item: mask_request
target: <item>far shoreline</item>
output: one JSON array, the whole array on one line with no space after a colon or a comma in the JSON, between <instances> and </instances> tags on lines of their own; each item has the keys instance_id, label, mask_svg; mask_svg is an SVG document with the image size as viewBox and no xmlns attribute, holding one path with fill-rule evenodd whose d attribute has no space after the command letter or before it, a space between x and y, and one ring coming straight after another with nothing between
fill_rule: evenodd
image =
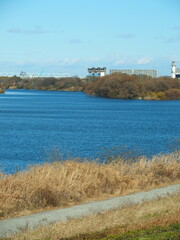
<instances>
[{"instance_id":1,"label":"far shoreline","mask_svg":"<svg viewBox=\"0 0 180 240\"><path fill-rule=\"evenodd\" d=\"M0 89L22 89L45 90L56 91L83 92L90 95L114 99L126 99L130 100L134 99L145 100L180 100L180 80L167 77L162 77L154 78L143 75L131 75L116 73L100 77L94 77L86 76L85 78L73 77L63 77L59 78L51 77L33 77L35 78L19 77L15 76L11 77L0 77Z\"/></svg>"},{"instance_id":2,"label":"far shoreline","mask_svg":"<svg viewBox=\"0 0 180 240\"><path fill-rule=\"evenodd\" d=\"M36 91L42 91L47 92L45 91L58 92L70 92L68 93L75 92L80 92L86 94L87 96L96 97L104 98L108 99L123 100L134 100L151 101L176 101L180 100L180 99L168 99L152 98L147 96L146 98L140 97L128 99L126 98L116 98L104 96L94 95L96 94L90 94L86 92L78 90L72 90L72 88L68 89L67 88L65 89L35 89L31 88L33 89L27 88L20 88L11 87L4 90L3 89L3 92L0 91L0 94L5 94L6 90L19 90Z\"/></svg>"}]
</instances>

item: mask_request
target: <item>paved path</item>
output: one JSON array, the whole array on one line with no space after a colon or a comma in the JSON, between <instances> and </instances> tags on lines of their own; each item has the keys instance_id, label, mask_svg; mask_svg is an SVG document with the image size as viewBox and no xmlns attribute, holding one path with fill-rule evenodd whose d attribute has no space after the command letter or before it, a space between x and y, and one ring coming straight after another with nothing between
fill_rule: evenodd
<instances>
[{"instance_id":1,"label":"paved path","mask_svg":"<svg viewBox=\"0 0 180 240\"><path fill-rule=\"evenodd\" d=\"M61 221L66 221L71 218L77 218L90 215L101 212L116 208L122 207L128 205L139 203L143 201L146 201L154 199L158 197L162 197L180 191L180 184L175 184L177 185L172 185L167 187L155 189L150 191L137 193L125 196L115 197L111 198L107 200L90 202L86 203L82 205L79 205L64 209L54 210L38 213L33 214L25 216L8 219L0 220L0 238L7 237L11 236L20 232L27 229L33 229L39 226L46 225Z\"/></svg>"}]
</instances>

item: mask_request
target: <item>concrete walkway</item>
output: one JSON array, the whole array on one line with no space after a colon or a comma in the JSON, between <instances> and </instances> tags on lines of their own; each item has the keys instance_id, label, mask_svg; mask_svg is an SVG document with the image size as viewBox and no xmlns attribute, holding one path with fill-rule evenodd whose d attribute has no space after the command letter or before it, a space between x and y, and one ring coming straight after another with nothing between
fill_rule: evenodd
<instances>
[{"instance_id":1,"label":"concrete walkway","mask_svg":"<svg viewBox=\"0 0 180 240\"><path fill-rule=\"evenodd\" d=\"M167 187L155 189L150 191L137 193L125 196L115 197L111 198L107 200L90 202L86 203L82 205L79 205L64 209L54 210L29 215L10 219L0 220L0 238L9 237L27 229L33 229L39 226L48 225L56 222L69 220L71 218L78 218L94 214L113 209L121 207L128 205L136 204L145 201L152 200L159 197L163 197L169 194L172 194L180 191L180 184L175 184L177 185L172 185Z\"/></svg>"}]
</instances>

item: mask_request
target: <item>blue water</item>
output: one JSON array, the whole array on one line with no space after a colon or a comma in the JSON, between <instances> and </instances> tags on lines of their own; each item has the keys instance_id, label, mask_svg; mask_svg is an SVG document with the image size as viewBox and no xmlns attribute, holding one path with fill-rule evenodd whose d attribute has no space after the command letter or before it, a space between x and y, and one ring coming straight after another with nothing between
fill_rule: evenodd
<instances>
[{"instance_id":1,"label":"blue water","mask_svg":"<svg viewBox=\"0 0 180 240\"><path fill-rule=\"evenodd\" d=\"M180 101L153 101L131 100L119 100L88 96L83 93L75 92L59 92L28 90L7 90L5 94L0 94L0 169L9 174L17 168L22 169L31 164L40 163L47 160L47 155L54 149L59 149L62 154L83 157L98 157L102 147L109 149L116 146L123 145L134 148L135 146L148 156L162 152L168 151L167 145L175 140L180 138Z\"/></svg>"}]
</instances>

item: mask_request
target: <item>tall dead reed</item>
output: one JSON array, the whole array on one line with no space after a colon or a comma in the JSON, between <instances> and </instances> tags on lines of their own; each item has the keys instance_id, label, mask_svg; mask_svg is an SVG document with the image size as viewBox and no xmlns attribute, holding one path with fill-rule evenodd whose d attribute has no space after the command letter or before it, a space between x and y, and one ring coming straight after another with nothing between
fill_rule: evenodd
<instances>
[{"instance_id":1,"label":"tall dead reed","mask_svg":"<svg viewBox=\"0 0 180 240\"><path fill-rule=\"evenodd\" d=\"M142 157L137 162L125 162L121 160L106 164L100 164L96 162L87 162L89 161L79 162L72 159L62 162L58 162L46 163L40 166L33 166L26 170L10 175L1 174L0 179L0 217L3 218L27 213L27 211L31 212L54 207L64 207L69 205L91 200L103 199L107 197L121 195L133 192L141 191L170 184L177 183L180 178L180 153L174 153L174 154L155 156L150 160Z\"/></svg>"}]
</instances>

